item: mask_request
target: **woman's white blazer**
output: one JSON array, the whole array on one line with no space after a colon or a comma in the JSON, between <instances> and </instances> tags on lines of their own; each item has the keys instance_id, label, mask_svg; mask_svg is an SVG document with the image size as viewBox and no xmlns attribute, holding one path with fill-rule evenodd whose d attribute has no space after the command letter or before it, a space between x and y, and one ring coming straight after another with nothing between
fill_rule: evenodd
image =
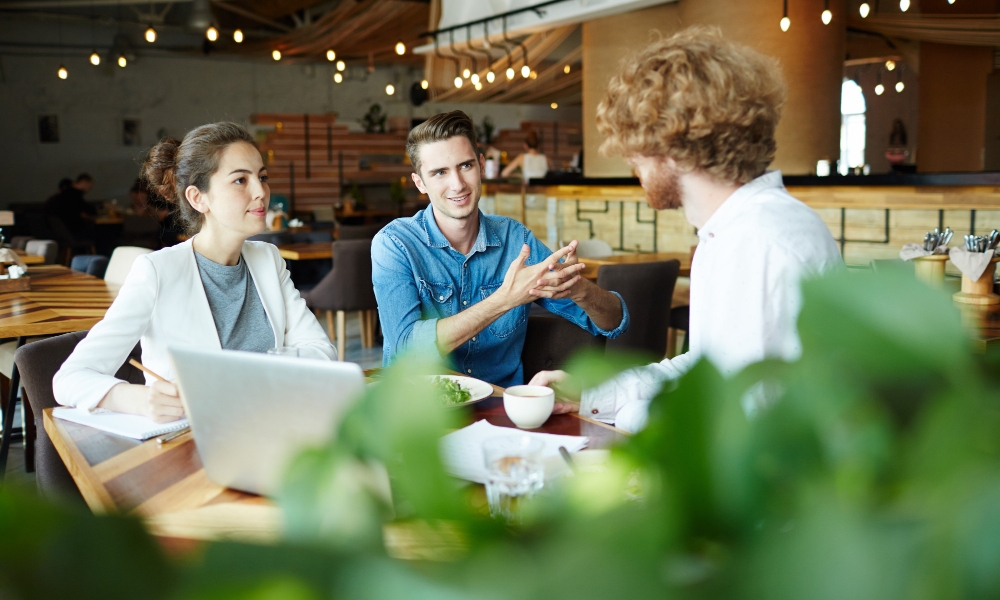
<instances>
[{"instance_id":1,"label":"woman's white blazer","mask_svg":"<svg viewBox=\"0 0 1000 600\"><path fill-rule=\"evenodd\" d=\"M54 376L53 389L55 399L62 404L92 411L113 386L123 382L114 376L137 342L141 340L142 364L171 382L175 377L167 350L171 347L181 346L221 350L221 344L204 289L192 246L193 238L181 244L137 257L115 300L102 321L96 324ZM294 286L277 248L269 243L246 241L241 251L273 330L276 346L299 347L301 355L315 358L336 359L336 352L328 337ZM146 374L147 386L154 380Z\"/></svg>"}]
</instances>

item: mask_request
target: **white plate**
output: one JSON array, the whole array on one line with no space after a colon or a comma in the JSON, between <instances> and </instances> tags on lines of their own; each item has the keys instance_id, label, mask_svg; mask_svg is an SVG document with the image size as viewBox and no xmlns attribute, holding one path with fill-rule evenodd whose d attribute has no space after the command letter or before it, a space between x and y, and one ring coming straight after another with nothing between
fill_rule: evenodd
<instances>
[{"instance_id":1,"label":"white plate","mask_svg":"<svg viewBox=\"0 0 1000 600\"><path fill-rule=\"evenodd\" d=\"M469 377L454 375L439 375L437 376L430 376L433 381L433 377L439 377L452 380L456 382L471 393L471 399L461 404L452 404L446 405L448 408L453 407L465 406L479 402L488 397L492 396L494 392L493 386L484 381Z\"/></svg>"}]
</instances>

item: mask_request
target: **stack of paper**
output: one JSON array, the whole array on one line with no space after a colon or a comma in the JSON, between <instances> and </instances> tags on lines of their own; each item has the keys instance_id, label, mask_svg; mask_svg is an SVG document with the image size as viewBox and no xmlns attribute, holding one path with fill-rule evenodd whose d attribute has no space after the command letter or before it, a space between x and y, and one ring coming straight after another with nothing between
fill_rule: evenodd
<instances>
[{"instance_id":1,"label":"stack of paper","mask_svg":"<svg viewBox=\"0 0 1000 600\"><path fill-rule=\"evenodd\" d=\"M189 423L186 418L166 423L157 423L143 416L120 413L97 408L92 412L88 412L74 408L59 407L52 410L52 415L57 418L88 426L114 434L139 440L144 440L167 433L173 432L187 427Z\"/></svg>"},{"instance_id":2,"label":"stack of paper","mask_svg":"<svg viewBox=\"0 0 1000 600\"><path fill-rule=\"evenodd\" d=\"M443 463L447 471L456 477L479 483L486 483L487 472L482 445L485 440L506 436L521 436L525 435L541 440L544 446L539 459L543 461L548 458L559 455L559 447L563 446L570 452L576 452L587 446L588 437L557 435L523 431L511 428L494 426L482 419L471 425L442 437L440 448Z\"/></svg>"}]
</instances>

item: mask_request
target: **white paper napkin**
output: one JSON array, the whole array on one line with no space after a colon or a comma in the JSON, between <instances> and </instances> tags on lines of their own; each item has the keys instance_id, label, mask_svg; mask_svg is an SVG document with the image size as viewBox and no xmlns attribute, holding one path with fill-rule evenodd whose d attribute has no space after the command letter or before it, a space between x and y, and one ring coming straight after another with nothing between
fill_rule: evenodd
<instances>
[{"instance_id":1,"label":"white paper napkin","mask_svg":"<svg viewBox=\"0 0 1000 600\"><path fill-rule=\"evenodd\" d=\"M970 252L964 248L956 247L951 249L949 257L951 261L965 276L974 281L979 279L986 270L994 256L994 251L982 252Z\"/></svg>"},{"instance_id":2,"label":"white paper napkin","mask_svg":"<svg viewBox=\"0 0 1000 600\"><path fill-rule=\"evenodd\" d=\"M473 424L444 436L441 440L440 449L442 460L447 471L455 477L479 483L486 483L487 471L482 447L485 440L506 436L516 436L527 435L542 441L544 446L539 459L543 461L552 456L559 456L559 446L565 446L568 452L576 452L587 446L588 437L558 435L524 431L511 428L494 426L483 419Z\"/></svg>"},{"instance_id":3,"label":"white paper napkin","mask_svg":"<svg viewBox=\"0 0 1000 600\"><path fill-rule=\"evenodd\" d=\"M23 261L13 250L6 248L0 248L0 262L17 264L19 266L23 269L27 268Z\"/></svg>"},{"instance_id":4,"label":"white paper napkin","mask_svg":"<svg viewBox=\"0 0 1000 600\"><path fill-rule=\"evenodd\" d=\"M933 251L926 251L922 244L911 244L913 243L904 245L900 251L900 258L906 262L915 258L933 255L936 254L948 254L948 248L944 246L938 247Z\"/></svg>"}]
</instances>

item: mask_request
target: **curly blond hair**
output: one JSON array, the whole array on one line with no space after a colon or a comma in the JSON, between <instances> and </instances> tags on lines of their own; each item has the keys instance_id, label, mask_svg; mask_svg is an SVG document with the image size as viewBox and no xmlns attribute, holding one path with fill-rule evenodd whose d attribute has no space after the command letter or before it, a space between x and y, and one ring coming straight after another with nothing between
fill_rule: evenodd
<instances>
[{"instance_id":1,"label":"curly blond hair","mask_svg":"<svg viewBox=\"0 0 1000 600\"><path fill-rule=\"evenodd\" d=\"M744 184L763 174L774 157L776 146L774 135L786 94L786 88L777 61L746 47L727 41L718 28L691 27L668 38L655 40L643 50L624 60L597 109L597 128L606 138L600 149L605 154L664 156L673 158L683 171L700 170L721 181Z\"/></svg>"}]
</instances>

